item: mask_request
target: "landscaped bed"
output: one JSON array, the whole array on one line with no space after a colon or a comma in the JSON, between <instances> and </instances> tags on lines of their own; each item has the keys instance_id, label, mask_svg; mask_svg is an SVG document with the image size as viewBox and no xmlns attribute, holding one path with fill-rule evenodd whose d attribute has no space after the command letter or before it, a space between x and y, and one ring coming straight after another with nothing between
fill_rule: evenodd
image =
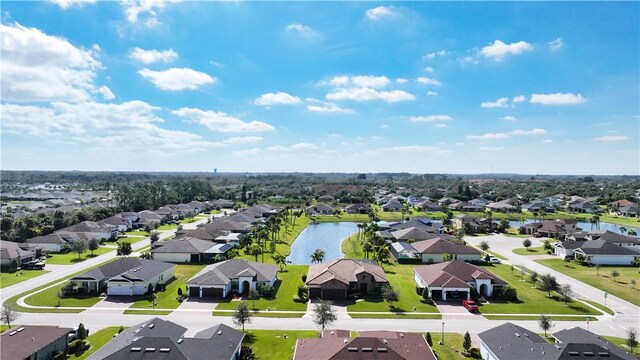
<instances>
[{"instance_id":1,"label":"landscaped bed","mask_svg":"<svg viewBox=\"0 0 640 360\"><path fill-rule=\"evenodd\" d=\"M88 358L92 354L106 343L113 338L113 335L118 333L119 327L108 327L95 332L89 332L92 334L84 341L88 341L90 345L89 349L83 352L78 354L78 357L74 354L69 355L67 359L73 359L80 360Z\"/></svg>"},{"instance_id":2,"label":"landscaped bed","mask_svg":"<svg viewBox=\"0 0 640 360\"><path fill-rule=\"evenodd\" d=\"M248 330L242 345L248 345L253 351L257 359L291 359L293 356L295 345L298 338L316 338L320 335L315 331L303 331L261 330Z\"/></svg>"}]
</instances>

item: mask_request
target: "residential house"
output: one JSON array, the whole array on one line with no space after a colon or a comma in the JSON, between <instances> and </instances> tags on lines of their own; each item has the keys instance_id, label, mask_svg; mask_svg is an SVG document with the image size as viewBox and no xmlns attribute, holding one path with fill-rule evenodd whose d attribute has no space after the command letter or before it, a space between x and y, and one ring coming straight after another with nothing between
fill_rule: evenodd
<instances>
[{"instance_id":1,"label":"residential house","mask_svg":"<svg viewBox=\"0 0 640 360\"><path fill-rule=\"evenodd\" d=\"M426 265L414 268L414 280L420 288L428 290L429 297L439 299L446 301L448 297L470 299L472 289L482 296L491 297L496 290L507 285L505 281L483 268L461 261L453 260L455 261Z\"/></svg>"},{"instance_id":2,"label":"residential house","mask_svg":"<svg viewBox=\"0 0 640 360\"><path fill-rule=\"evenodd\" d=\"M472 233L485 232L490 232L495 231L497 227L497 223L493 221L489 218L480 218L475 216L464 214L459 214L454 216L452 220L452 224L454 228L461 229L469 229Z\"/></svg>"},{"instance_id":3,"label":"residential house","mask_svg":"<svg viewBox=\"0 0 640 360\"><path fill-rule=\"evenodd\" d=\"M306 284L309 289L309 298L334 299L346 299L350 293L358 293L362 296L384 284L389 282L382 268L372 261L345 259L338 259L332 261L310 265L308 272Z\"/></svg>"},{"instance_id":4,"label":"residential house","mask_svg":"<svg viewBox=\"0 0 640 360\"><path fill-rule=\"evenodd\" d=\"M491 203L491 201L483 198L476 198L471 200L468 202L476 206L478 206L484 208L487 204Z\"/></svg>"},{"instance_id":5,"label":"residential house","mask_svg":"<svg viewBox=\"0 0 640 360\"><path fill-rule=\"evenodd\" d=\"M586 236L586 240L603 240L609 243L625 247L635 247L640 248L640 238L633 236L629 236L617 233L607 230L602 230L588 232Z\"/></svg>"},{"instance_id":6,"label":"residential house","mask_svg":"<svg viewBox=\"0 0 640 360\"><path fill-rule=\"evenodd\" d=\"M223 242L221 241L217 241L218 238L231 234L231 232L222 230L216 230L210 229L206 227L199 226L194 229L181 229L176 231L176 237L180 237L185 236L207 241L216 242Z\"/></svg>"},{"instance_id":7,"label":"residential house","mask_svg":"<svg viewBox=\"0 0 640 360\"><path fill-rule=\"evenodd\" d=\"M145 294L150 283L154 288L159 284L163 284L169 281L175 277L175 273L176 265L158 261L142 259L130 257L124 257L88 271L80 275L74 276L70 280L79 291L92 293L105 291L107 295L141 295Z\"/></svg>"},{"instance_id":8,"label":"residential house","mask_svg":"<svg viewBox=\"0 0 640 360\"><path fill-rule=\"evenodd\" d=\"M496 212L509 213L513 213L518 212L518 208L514 205L512 203L514 202L510 199L506 200L505 200L497 202L493 202L485 205L485 209L491 211Z\"/></svg>"},{"instance_id":9,"label":"residential house","mask_svg":"<svg viewBox=\"0 0 640 360\"><path fill-rule=\"evenodd\" d=\"M268 264L237 259L231 259L225 261L210 265L205 268L193 277L187 281L187 292L190 297L197 297L201 298L212 297L226 297L233 292L244 293L252 290L256 290L262 285L274 286L277 276L277 266Z\"/></svg>"},{"instance_id":10,"label":"residential house","mask_svg":"<svg viewBox=\"0 0 640 360\"><path fill-rule=\"evenodd\" d=\"M418 209L423 212L431 212L442 211L442 206L430 200L425 200L420 202L419 202L414 206Z\"/></svg>"},{"instance_id":11,"label":"residential house","mask_svg":"<svg viewBox=\"0 0 640 360\"><path fill-rule=\"evenodd\" d=\"M433 233L430 233L415 227L403 228L405 229L395 230L390 232L395 242L396 241L401 241L410 242L430 239L436 237L437 235Z\"/></svg>"},{"instance_id":12,"label":"residential house","mask_svg":"<svg viewBox=\"0 0 640 360\"><path fill-rule=\"evenodd\" d=\"M554 344L550 343L540 335L523 327L508 322L478 334L481 342L480 351L482 359L489 360L551 360L592 359L631 360L635 358L621 349L594 334L595 338L579 333L583 338L574 338L578 331L569 330L569 334L560 332L552 335L571 341L566 343L558 340Z\"/></svg>"},{"instance_id":13,"label":"residential house","mask_svg":"<svg viewBox=\"0 0 640 360\"><path fill-rule=\"evenodd\" d=\"M335 211L336 210L332 207L328 205L324 204L318 204L316 205L310 206L305 209L305 213L308 215L312 216L317 215L333 215Z\"/></svg>"},{"instance_id":14,"label":"residential house","mask_svg":"<svg viewBox=\"0 0 640 360\"><path fill-rule=\"evenodd\" d=\"M398 241L392 243L389 250L395 259L399 260L419 259L421 255L417 251L412 245L406 242L402 241Z\"/></svg>"},{"instance_id":15,"label":"residential house","mask_svg":"<svg viewBox=\"0 0 640 360\"><path fill-rule=\"evenodd\" d=\"M634 205L635 206L622 206L617 209L616 213L621 216L632 217L637 217L639 212L639 210L638 206Z\"/></svg>"},{"instance_id":16,"label":"residential house","mask_svg":"<svg viewBox=\"0 0 640 360\"><path fill-rule=\"evenodd\" d=\"M599 357L603 357L614 358L629 360L634 359L634 356L601 336L579 327L573 327L575 328L562 330L552 334L552 336L555 340L555 344L562 345L569 344L594 345L600 348L598 349L588 349L584 348L580 349L583 357L590 358L595 357L588 353L590 350L594 355L597 353ZM610 355L608 356L604 355L606 351Z\"/></svg>"},{"instance_id":17,"label":"residential house","mask_svg":"<svg viewBox=\"0 0 640 360\"><path fill-rule=\"evenodd\" d=\"M223 243L216 243L187 236L181 236L176 238L162 242L157 242L152 246L151 253L154 260L159 261L177 263L199 263L211 261L217 256L223 256L226 258L228 251L232 249L234 245Z\"/></svg>"},{"instance_id":18,"label":"residential house","mask_svg":"<svg viewBox=\"0 0 640 360\"><path fill-rule=\"evenodd\" d=\"M2 268L11 267L13 262L18 266L22 264L36 259L40 254L41 248L27 243L18 243L6 241L0 241L0 264Z\"/></svg>"},{"instance_id":19,"label":"residential house","mask_svg":"<svg viewBox=\"0 0 640 360\"><path fill-rule=\"evenodd\" d=\"M8 360L20 360L24 359L45 360L49 360L53 359L55 354L59 353L63 353L67 351L69 335L74 329L55 326L31 326L26 326L14 327L3 332L0 336L0 342L2 345L0 348L0 358Z\"/></svg>"},{"instance_id":20,"label":"residential house","mask_svg":"<svg viewBox=\"0 0 640 360\"><path fill-rule=\"evenodd\" d=\"M524 234L538 237L561 238L581 231L582 229L577 227L577 221L573 219L560 219L558 220L547 220L540 222L529 223L522 226Z\"/></svg>"},{"instance_id":21,"label":"residential house","mask_svg":"<svg viewBox=\"0 0 640 360\"><path fill-rule=\"evenodd\" d=\"M138 213L138 217L137 221L133 222L133 228L143 228L148 225L151 226L165 222L165 217L156 213L156 212L148 210L143 210Z\"/></svg>"},{"instance_id":22,"label":"residential house","mask_svg":"<svg viewBox=\"0 0 640 360\"><path fill-rule=\"evenodd\" d=\"M264 217L264 219L277 214L282 210L271 205L263 204L259 205L255 205L244 210L242 212L250 215L256 218Z\"/></svg>"},{"instance_id":23,"label":"residential house","mask_svg":"<svg viewBox=\"0 0 640 360\"><path fill-rule=\"evenodd\" d=\"M176 209L176 205L173 205L169 204L171 205L166 205L161 207L154 211L156 214L161 216L162 218L162 222L164 223L178 220L182 214Z\"/></svg>"},{"instance_id":24,"label":"residential house","mask_svg":"<svg viewBox=\"0 0 640 360\"><path fill-rule=\"evenodd\" d=\"M574 242L580 245L572 251L576 257L580 255L584 257L586 263L597 265L634 265L635 260L640 257L640 248L636 247L625 247L613 244L601 239L596 240L581 242Z\"/></svg>"},{"instance_id":25,"label":"residential house","mask_svg":"<svg viewBox=\"0 0 640 360\"><path fill-rule=\"evenodd\" d=\"M234 202L229 200L223 199L216 199L218 200L211 201L210 204L213 208L228 209L229 209L233 208Z\"/></svg>"},{"instance_id":26,"label":"residential house","mask_svg":"<svg viewBox=\"0 0 640 360\"><path fill-rule=\"evenodd\" d=\"M319 196L317 200L320 202L329 203L335 201L335 199L333 196L327 194L325 195Z\"/></svg>"},{"instance_id":27,"label":"residential house","mask_svg":"<svg viewBox=\"0 0 640 360\"><path fill-rule=\"evenodd\" d=\"M394 212L401 211L404 207L402 203L400 201L396 200L391 200L385 204L381 206L382 210L386 212Z\"/></svg>"},{"instance_id":28,"label":"residential house","mask_svg":"<svg viewBox=\"0 0 640 360\"><path fill-rule=\"evenodd\" d=\"M459 201L459 200L452 198L448 197L444 197L438 201L438 204L442 206L445 205L451 205L451 204Z\"/></svg>"},{"instance_id":29,"label":"residential house","mask_svg":"<svg viewBox=\"0 0 640 360\"><path fill-rule=\"evenodd\" d=\"M85 235L87 239L94 239L99 240L106 239L117 238L118 232L116 226L105 224L99 224L95 222L89 221L85 221L80 223L67 227L55 232L64 233L81 233Z\"/></svg>"},{"instance_id":30,"label":"residential house","mask_svg":"<svg viewBox=\"0 0 640 360\"><path fill-rule=\"evenodd\" d=\"M351 337L349 331L343 330L323 330L321 338L307 338L297 339L294 351L293 360L321 360L340 359L344 360L379 359L414 360L435 360L436 357L422 334L385 331L360 331L357 337Z\"/></svg>"},{"instance_id":31,"label":"residential house","mask_svg":"<svg viewBox=\"0 0 640 360\"><path fill-rule=\"evenodd\" d=\"M247 233L251 231L251 224L246 222L240 222L228 220L225 218L216 218L209 223L198 225L197 228L201 228L207 231L212 233L218 231L241 233Z\"/></svg>"},{"instance_id":32,"label":"residential house","mask_svg":"<svg viewBox=\"0 0 640 360\"><path fill-rule=\"evenodd\" d=\"M371 212L371 206L368 204L364 204L361 203L357 204L353 204L346 207L345 206L345 211L350 214L368 214L370 210Z\"/></svg>"},{"instance_id":33,"label":"residential house","mask_svg":"<svg viewBox=\"0 0 640 360\"><path fill-rule=\"evenodd\" d=\"M387 226L391 229L391 231L404 229L414 227L426 232L436 234L441 234L445 228L441 222L436 221L426 218L413 218L403 222L392 223ZM379 227L382 228L382 226Z\"/></svg>"},{"instance_id":34,"label":"residential house","mask_svg":"<svg viewBox=\"0 0 640 360\"><path fill-rule=\"evenodd\" d=\"M27 244L40 247L43 250L54 253L58 253L62 251L65 245L71 240L77 238L72 234L68 234L63 232L59 232L27 239L25 241Z\"/></svg>"},{"instance_id":35,"label":"residential house","mask_svg":"<svg viewBox=\"0 0 640 360\"><path fill-rule=\"evenodd\" d=\"M465 245L459 244L446 240L441 237L415 242L411 244L421 256L423 263L438 263L443 261L442 257L444 253L451 255L453 260L470 261L481 261L481 252L474 248Z\"/></svg>"},{"instance_id":36,"label":"residential house","mask_svg":"<svg viewBox=\"0 0 640 360\"><path fill-rule=\"evenodd\" d=\"M568 212L581 213L595 213L600 211L600 209L595 201L591 201L582 199L584 200L579 200L568 203L566 207Z\"/></svg>"},{"instance_id":37,"label":"residential house","mask_svg":"<svg viewBox=\"0 0 640 360\"><path fill-rule=\"evenodd\" d=\"M132 226L132 221L127 220L122 216L118 214L115 215L96 222L100 225L115 226L118 232L125 232L131 230Z\"/></svg>"},{"instance_id":38,"label":"residential house","mask_svg":"<svg viewBox=\"0 0 640 360\"><path fill-rule=\"evenodd\" d=\"M455 202L457 203L453 203L448 207L453 210L461 211L466 212L482 212L484 208L481 206L475 205L469 202Z\"/></svg>"}]
</instances>

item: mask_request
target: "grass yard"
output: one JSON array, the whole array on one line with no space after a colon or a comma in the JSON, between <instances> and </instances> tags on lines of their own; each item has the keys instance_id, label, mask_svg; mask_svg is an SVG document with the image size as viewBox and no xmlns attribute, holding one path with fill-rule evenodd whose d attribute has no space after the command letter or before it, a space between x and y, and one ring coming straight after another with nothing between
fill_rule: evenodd
<instances>
[{"instance_id":1,"label":"grass yard","mask_svg":"<svg viewBox=\"0 0 640 360\"><path fill-rule=\"evenodd\" d=\"M9 326L7 325L0 325L0 332L3 332L9 329ZM12 325L15 326L17 325Z\"/></svg>"},{"instance_id":2,"label":"grass yard","mask_svg":"<svg viewBox=\"0 0 640 360\"><path fill-rule=\"evenodd\" d=\"M341 245L341 251L345 254L345 258L358 259L362 259L366 257L363 251L360 243L358 240L358 233L355 233L348 237L349 238L344 239Z\"/></svg>"},{"instance_id":3,"label":"grass yard","mask_svg":"<svg viewBox=\"0 0 640 360\"><path fill-rule=\"evenodd\" d=\"M47 264L66 265L71 265L109 252L117 250L114 248L109 248L100 246L101 247L94 251L93 257L88 250L82 254L80 258L78 257L78 253L73 252L65 253L66 254L58 253L53 253L51 257L47 257L46 262Z\"/></svg>"},{"instance_id":4,"label":"grass yard","mask_svg":"<svg viewBox=\"0 0 640 360\"><path fill-rule=\"evenodd\" d=\"M544 246L539 246L541 247L530 247L529 249L522 247L524 248L517 248L512 250L513 253L520 255L526 255L524 256L533 255L542 255L546 254L546 249L545 251Z\"/></svg>"},{"instance_id":5,"label":"grass yard","mask_svg":"<svg viewBox=\"0 0 640 360\"><path fill-rule=\"evenodd\" d=\"M295 218L295 226L290 226L285 230L284 225L281 225L280 233L278 235L279 242L276 245L276 251L280 254L287 256L290 254L290 248L293 243L299 234L307 227L311 220L305 215ZM275 264L274 260L271 258L272 254L268 245L264 254L264 263ZM255 257L244 253L242 250L241 253L237 258L246 259L246 260L255 261ZM258 261L262 261L262 255L258 255Z\"/></svg>"},{"instance_id":6,"label":"grass yard","mask_svg":"<svg viewBox=\"0 0 640 360\"><path fill-rule=\"evenodd\" d=\"M149 233L145 231L141 230L134 230L136 231L131 231L124 233L127 235L138 236L142 236L146 237L149 236Z\"/></svg>"},{"instance_id":7,"label":"grass yard","mask_svg":"<svg viewBox=\"0 0 640 360\"><path fill-rule=\"evenodd\" d=\"M416 285L414 281L414 276L413 269L416 265L404 265L392 263L384 265L385 272L393 289L398 293L399 301L394 302L395 310L390 312L388 305L381 297L368 297L363 301L354 302L347 306L348 312L389 312L389 315L395 316L395 312L401 312L410 313L414 311L414 306L416 312L421 312L438 313L436 306L419 302L421 298L416 292Z\"/></svg>"},{"instance_id":8,"label":"grass yard","mask_svg":"<svg viewBox=\"0 0 640 360\"><path fill-rule=\"evenodd\" d=\"M21 271L17 271L13 273L0 273L0 288L3 288L17 284L24 281L29 280L44 274L50 272L46 270L23 270Z\"/></svg>"},{"instance_id":9,"label":"grass yard","mask_svg":"<svg viewBox=\"0 0 640 360\"><path fill-rule=\"evenodd\" d=\"M262 311L253 311L252 316L255 317L283 318L301 318L306 313L304 312L286 313L282 313ZM227 311L214 311L212 312L212 316L228 316L226 317L232 316L232 313Z\"/></svg>"},{"instance_id":10,"label":"grass yard","mask_svg":"<svg viewBox=\"0 0 640 360\"><path fill-rule=\"evenodd\" d=\"M609 336L604 336L605 339L618 346L626 351L630 351L629 347L626 344L626 338L617 337ZM640 351L637 347L634 354L633 352L633 354L636 358L640 359Z\"/></svg>"},{"instance_id":11,"label":"grass yard","mask_svg":"<svg viewBox=\"0 0 640 360\"><path fill-rule=\"evenodd\" d=\"M534 289L529 281L520 281L521 272L517 270L511 272L510 266L502 264L486 265L486 269L503 279L512 287L517 290L519 302L494 302L487 304L479 304L481 313L494 314L544 314L567 315L600 315L600 312L586 305L574 300L567 306L560 300L558 295L553 293L551 298L547 297L547 292L539 290L540 282ZM524 280L529 279L525 273Z\"/></svg>"},{"instance_id":12,"label":"grass yard","mask_svg":"<svg viewBox=\"0 0 640 360\"><path fill-rule=\"evenodd\" d=\"M249 330L246 335L243 344L251 347L258 360L277 359L292 359L295 346L297 338L315 338L319 337L319 333L315 331L293 331L271 330Z\"/></svg>"},{"instance_id":13,"label":"grass yard","mask_svg":"<svg viewBox=\"0 0 640 360\"><path fill-rule=\"evenodd\" d=\"M177 264L175 275L176 278L167 285L165 291L156 293L156 308L161 309L176 309L181 304L176 300L177 294L177 289L182 286L183 293L186 294L185 282L205 267L205 265ZM145 298L135 302L130 308L137 308L152 309L152 302Z\"/></svg>"},{"instance_id":14,"label":"grass yard","mask_svg":"<svg viewBox=\"0 0 640 360\"><path fill-rule=\"evenodd\" d=\"M302 275L306 273L308 269L308 265L287 265L284 272L277 272L278 279L276 282L276 292L273 299L260 298L255 301L246 299L247 304L251 307L255 304L256 310L266 310L268 309L280 311L306 311L307 304L302 302L294 302L292 298L297 297L298 290L298 286L303 285L302 279ZM217 305L216 310L233 310L238 305L238 301L231 301L227 299Z\"/></svg>"},{"instance_id":15,"label":"grass yard","mask_svg":"<svg viewBox=\"0 0 640 360\"><path fill-rule=\"evenodd\" d=\"M119 327L108 327L97 331L94 333L90 332L90 336L86 339L90 344L90 348L84 352L75 354L68 355L67 359L73 359L80 360L88 358L92 354L106 343L113 338L113 335L118 333Z\"/></svg>"},{"instance_id":16,"label":"grass yard","mask_svg":"<svg viewBox=\"0 0 640 360\"><path fill-rule=\"evenodd\" d=\"M537 262L571 277L614 295L634 304L640 307L640 275L638 267L616 267L602 266L599 270L594 266L585 266L574 263L566 263L560 259L546 259L544 260L537 260ZM620 276L614 281L610 275L613 270L619 272ZM631 284L632 279L639 283L634 288ZM604 302L604 298L601 298L602 302Z\"/></svg>"},{"instance_id":17,"label":"grass yard","mask_svg":"<svg viewBox=\"0 0 640 360\"><path fill-rule=\"evenodd\" d=\"M437 332L433 332L431 335L433 344L432 349L436 355L439 360L449 360L466 359L470 359L470 357L466 357L461 353L464 351L462 344L464 340L464 336L462 334L454 333L444 333L444 345L438 345L441 340L441 333Z\"/></svg>"},{"instance_id":18,"label":"grass yard","mask_svg":"<svg viewBox=\"0 0 640 360\"><path fill-rule=\"evenodd\" d=\"M536 321L539 319L539 315L525 316L527 315L486 315L485 318L489 320L525 320ZM567 316L559 315L553 315L548 317L553 321L586 321L586 317ZM597 318L593 317L589 317L589 321L594 322L592 321L597 321Z\"/></svg>"},{"instance_id":19,"label":"grass yard","mask_svg":"<svg viewBox=\"0 0 640 360\"><path fill-rule=\"evenodd\" d=\"M123 311L123 314L128 315L157 315L155 316L164 315L168 315L173 311L159 310L128 310L130 309Z\"/></svg>"},{"instance_id":20,"label":"grass yard","mask_svg":"<svg viewBox=\"0 0 640 360\"><path fill-rule=\"evenodd\" d=\"M143 235L129 235L125 238L120 238L115 244L124 242L128 242L133 245L134 244L143 240L148 239L147 235L141 236Z\"/></svg>"},{"instance_id":21,"label":"grass yard","mask_svg":"<svg viewBox=\"0 0 640 360\"><path fill-rule=\"evenodd\" d=\"M99 302L102 298L95 296L89 296L69 297L60 299L60 305L58 306L58 299L57 295L58 291L66 282L60 284L26 298L24 303L34 306L40 306L57 307L61 308L66 307L90 307ZM47 310L51 312L51 309Z\"/></svg>"},{"instance_id":22,"label":"grass yard","mask_svg":"<svg viewBox=\"0 0 640 360\"><path fill-rule=\"evenodd\" d=\"M192 223L207 217L208 216L203 216L205 217L198 217L186 218L182 220L179 221L180 224L187 224Z\"/></svg>"},{"instance_id":23,"label":"grass yard","mask_svg":"<svg viewBox=\"0 0 640 360\"><path fill-rule=\"evenodd\" d=\"M606 307L602 304L595 302L583 299L580 300L593 306L610 315L615 315L615 312L611 309L607 307Z\"/></svg>"},{"instance_id":24,"label":"grass yard","mask_svg":"<svg viewBox=\"0 0 640 360\"><path fill-rule=\"evenodd\" d=\"M387 319L395 319L393 318L402 319L441 319L443 315L435 314L423 314L401 313L394 313L388 312L390 313L371 313L367 314L355 313L349 313L350 318L372 318L374 319L378 318Z\"/></svg>"},{"instance_id":25,"label":"grass yard","mask_svg":"<svg viewBox=\"0 0 640 360\"><path fill-rule=\"evenodd\" d=\"M157 230L162 231L170 230L174 230L177 229L178 225L176 224L166 224L158 227Z\"/></svg>"}]
</instances>

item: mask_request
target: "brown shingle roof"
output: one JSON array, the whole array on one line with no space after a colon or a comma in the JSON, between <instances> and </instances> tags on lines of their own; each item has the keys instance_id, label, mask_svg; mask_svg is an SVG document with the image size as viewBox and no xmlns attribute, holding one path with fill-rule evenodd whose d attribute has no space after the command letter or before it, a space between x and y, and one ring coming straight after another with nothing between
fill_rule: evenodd
<instances>
[{"instance_id":1,"label":"brown shingle roof","mask_svg":"<svg viewBox=\"0 0 640 360\"><path fill-rule=\"evenodd\" d=\"M0 341L2 344L0 355L1 359L25 359L55 341L71 332L72 328L63 328L55 326L26 326L22 327L15 327L4 332L0 336ZM24 329L18 332L17 329Z\"/></svg>"},{"instance_id":2,"label":"brown shingle roof","mask_svg":"<svg viewBox=\"0 0 640 360\"><path fill-rule=\"evenodd\" d=\"M307 285L320 285L330 280L335 279L346 284L357 281L356 274L365 272L373 276L376 282L388 282L386 275L380 266L364 262L351 259L338 259L326 263L314 264L309 267L307 281Z\"/></svg>"},{"instance_id":3,"label":"brown shingle roof","mask_svg":"<svg viewBox=\"0 0 640 360\"><path fill-rule=\"evenodd\" d=\"M422 254L440 254L447 253L452 255L455 254L481 254L481 252L471 247L460 244L456 244L438 237L439 238L435 238L416 242L412 244L417 251Z\"/></svg>"},{"instance_id":4,"label":"brown shingle roof","mask_svg":"<svg viewBox=\"0 0 640 360\"><path fill-rule=\"evenodd\" d=\"M461 261L453 261L422 266L414 268L414 272L426 283L428 287L434 286L439 287L469 287L468 282L472 282L476 279L491 279L493 284L506 284L505 281L483 268Z\"/></svg>"}]
</instances>

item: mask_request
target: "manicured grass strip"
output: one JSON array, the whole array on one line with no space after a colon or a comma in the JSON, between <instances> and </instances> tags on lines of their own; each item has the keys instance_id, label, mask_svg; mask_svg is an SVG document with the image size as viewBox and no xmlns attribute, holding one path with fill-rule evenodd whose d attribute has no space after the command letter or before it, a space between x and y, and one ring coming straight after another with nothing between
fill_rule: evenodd
<instances>
[{"instance_id":1,"label":"manicured grass strip","mask_svg":"<svg viewBox=\"0 0 640 360\"><path fill-rule=\"evenodd\" d=\"M23 270L21 271L17 271L13 273L0 273L0 288L3 288L17 284L24 281L32 279L44 274L50 272L46 270Z\"/></svg>"},{"instance_id":2,"label":"manicured grass strip","mask_svg":"<svg viewBox=\"0 0 640 360\"><path fill-rule=\"evenodd\" d=\"M537 262L543 265L588 284L601 290L621 298L640 307L640 285L636 285L635 288L630 284L632 279L640 283L640 276L638 267L630 267L615 266L617 267L602 266L599 270L594 266L586 266L573 263L566 263L560 259L537 260ZM614 280L610 275L615 269L620 275ZM601 300L604 303L604 294Z\"/></svg>"},{"instance_id":3,"label":"manicured grass strip","mask_svg":"<svg viewBox=\"0 0 640 360\"><path fill-rule=\"evenodd\" d=\"M501 260L508 260L507 258L501 255L490 250L486 251L488 253L491 255L492 255Z\"/></svg>"},{"instance_id":4,"label":"manicured grass strip","mask_svg":"<svg viewBox=\"0 0 640 360\"><path fill-rule=\"evenodd\" d=\"M341 251L345 254L344 258L358 259L362 259L366 257L362 249L361 243L358 238L362 236L362 232L358 232L344 239L341 245Z\"/></svg>"},{"instance_id":5,"label":"manicured grass strip","mask_svg":"<svg viewBox=\"0 0 640 360\"><path fill-rule=\"evenodd\" d=\"M485 315L484 317L489 320L530 320L534 321L539 319L539 315L530 316L522 315ZM567 316L557 315L552 315L548 317L550 317L552 321L586 321L586 317ZM597 321L597 318L593 317L589 317L589 322Z\"/></svg>"},{"instance_id":6,"label":"manicured grass strip","mask_svg":"<svg viewBox=\"0 0 640 360\"><path fill-rule=\"evenodd\" d=\"M135 231L131 231L124 233L128 235L138 236L142 236L146 237L149 236L149 233L145 231L139 230Z\"/></svg>"},{"instance_id":7,"label":"manicured grass strip","mask_svg":"<svg viewBox=\"0 0 640 360\"><path fill-rule=\"evenodd\" d=\"M181 304L177 300L177 289L181 287L184 295L186 292L185 282L205 267L205 265L179 264L176 266L175 279L168 283L164 291L156 293L156 308L163 309L176 309ZM148 299L144 298L135 302L130 308L144 308L151 309L153 306L152 302Z\"/></svg>"},{"instance_id":8,"label":"manicured grass strip","mask_svg":"<svg viewBox=\"0 0 640 360\"><path fill-rule=\"evenodd\" d=\"M58 306L58 299L57 295L58 291L64 284L65 283L55 286L26 298L25 303L32 306L41 306L54 307ZM60 299L60 306L57 308L66 307L89 307L93 306L103 299L97 296L83 296L81 297L69 297ZM78 310L79 312L84 310Z\"/></svg>"},{"instance_id":9,"label":"manicured grass strip","mask_svg":"<svg viewBox=\"0 0 640 360\"><path fill-rule=\"evenodd\" d=\"M46 264L67 265L71 265L106 253L111 252L117 250L114 248L101 247L94 251L93 257L90 251L87 251L81 255L80 259L77 253L72 252L64 254L53 253L51 257L46 258Z\"/></svg>"},{"instance_id":10,"label":"manicured grass strip","mask_svg":"<svg viewBox=\"0 0 640 360\"><path fill-rule=\"evenodd\" d=\"M308 265L287 265L284 272L277 272L276 293L272 299L261 298L256 300L246 300L248 305L258 310L265 310L269 309L279 311L306 311L307 304L302 302L294 302L292 298L297 297L298 290L298 286L303 285L302 279L302 275L306 273L308 269ZM225 299L216 306L216 310L232 310L236 308L239 302Z\"/></svg>"},{"instance_id":11,"label":"manicured grass strip","mask_svg":"<svg viewBox=\"0 0 640 360\"><path fill-rule=\"evenodd\" d=\"M401 313L388 313L349 313L350 318L356 318L389 319L440 319L443 317L438 314L423 314Z\"/></svg>"},{"instance_id":12,"label":"manicured grass strip","mask_svg":"<svg viewBox=\"0 0 640 360\"><path fill-rule=\"evenodd\" d=\"M615 313L613 310L607 307L602 304L595 302L583 299L579 299L582 301L588 303L593 306L594 306L610 315L614 315Z\"/></svg>"},{"instance_id":13,"label":"manicured grass strip","mask_svg":"<svg viewBox=\"0 0 640 360\"><path fill-rule=\"evenodd\" d=\"M158 227L157 230L163 231L166 230L172 230L177 229L178 225L174 224L166 224Z\"/></svg>"},{"instance_id":14,"label":"manicured grass strip","mask_svg":"<svg viewBox=\"0 0 640 360\"><path fill-rule=\"evenodd\" d=\"M162 310L134 310L126 309L123 314L128 315L168 315L172 313L172 311Z\"/></svg>"},{"instance_id":15,"label":"manicured grass strip","mask_svg":"<svg viewBox=\"0 0 640 360\"><path fill-rule=\"evenodd\" d=\"M114 244L125 242L129 242L130 244L134 244L141 241L148 239L148 237L146 236L142 236L132 235L125 238L121 238L115 243Z\"/></svg>"},{"instance_id":16,"label":"manicured grass strip","mask_svg":"<svg viewBox=\"0 0 640 360\"><path fill-rule=\"evenodd\" d=\"M114 337L112 336L118 333L119 327L108 327L98 331L94 333L90 332L91 335L86 339L90 344L90 348L87 350L81 353L68 355L67 359L72 359L81 360L87 358Z\"/></svg>"},{"instance_id":17,"label":"manicured grass strip","mask_svg":"<svg viewBox=\"0 0 640 360\"><path fill-rule=\"evenodd\" d=\"M316 331L263 330L248 330L242 345L247 345L252 348L257 359L291 359L293 356L295 345L298 338L316 338L320 336Z\"/></svg>"},{"instance_id":18,"label":"manicured grass strip","mask_svg":"<svg viewBox=\"0 0 640 360\"><path fill-rule=\"evenodd\" d=\"M3 332L9 329L9 326L7 325L0 325L0 332ZM18 325L13 325L14 327Z\"/></svg>"},{"instance_id":19,"label":"manicured grass strip","mask_svg":"<svg viewBox=\"0 0 640 360\"><path fill-rule=\"evenodd\" d=\"M565 306L563 301L560 300L557 294L552 294L551 298L547 297L547 292L543 291L539 289L540 283L534 289L530 281L520 281L521 273L518 269L510 270L510 265L500 264L483 266L484 268L498 276L504 280L512 287L517 290L518 302L499 302L494 299L490 304L480 304L480 309L481 313L495 314L541 314L594 315L601 315L601 312L575 300L570 302L568 306ZM525 274L523 279L528 280L528 276Z\"/></svg>"},{"instance_id":20,"label":"manicured grass strip","mask_svg":"<svg viewBox=\"0 0 640 360\"><path fill-rule=\"evenodd\" d=\"M626 338L617 337L609 336L603 336L605 339L618 346L631 354L630 349L626 344ZM640 359L640 353L638 353L638 348L636 348L636 352L637 353L633 354L636 358Z\"/></svg>"},{"instance_id":21,"label":"manicured grass strip","mask_svg":"<svg viewBox=\"0 0 640 360\"><path fill-rule=\"evenodd\" d=\"M279 313L275 312L257 311L258 312L253 312L252 316L255 317L283 318L300 318L304 316L305 312L293 313ZM232 316L233 314L232 312L224 311L213 311L211 316Z\"/></svg>"},{"instance_id":22,"label":"manicured grass strip","mask_svg":"<svg viewBox=\"0 0 640 360\"><path fill-rule=\"evenodd\" d=\"M543 246L539 246L541 247L531 247L528 249L524 248L517 248L512 250L513 253L520 255L526 255L524 256L531 255L542 255L546 254L546 251Z\"/></svg>"},{"instance_id":23,"label":"manicured grass strip","mask_svg":"<svg viewBox=\"0 0 640 360\"><path fill-rule=\"evenodd\" d=\"M449 360L468 359L462 355L463 349L462 344L464 340L463 335L456 333L444 333L444 344L440 346L439 342L441 341L441 332L432 332L431 335L433 344L432 349L436 355L438 360Z\"/></svg>"}]
</instances>

